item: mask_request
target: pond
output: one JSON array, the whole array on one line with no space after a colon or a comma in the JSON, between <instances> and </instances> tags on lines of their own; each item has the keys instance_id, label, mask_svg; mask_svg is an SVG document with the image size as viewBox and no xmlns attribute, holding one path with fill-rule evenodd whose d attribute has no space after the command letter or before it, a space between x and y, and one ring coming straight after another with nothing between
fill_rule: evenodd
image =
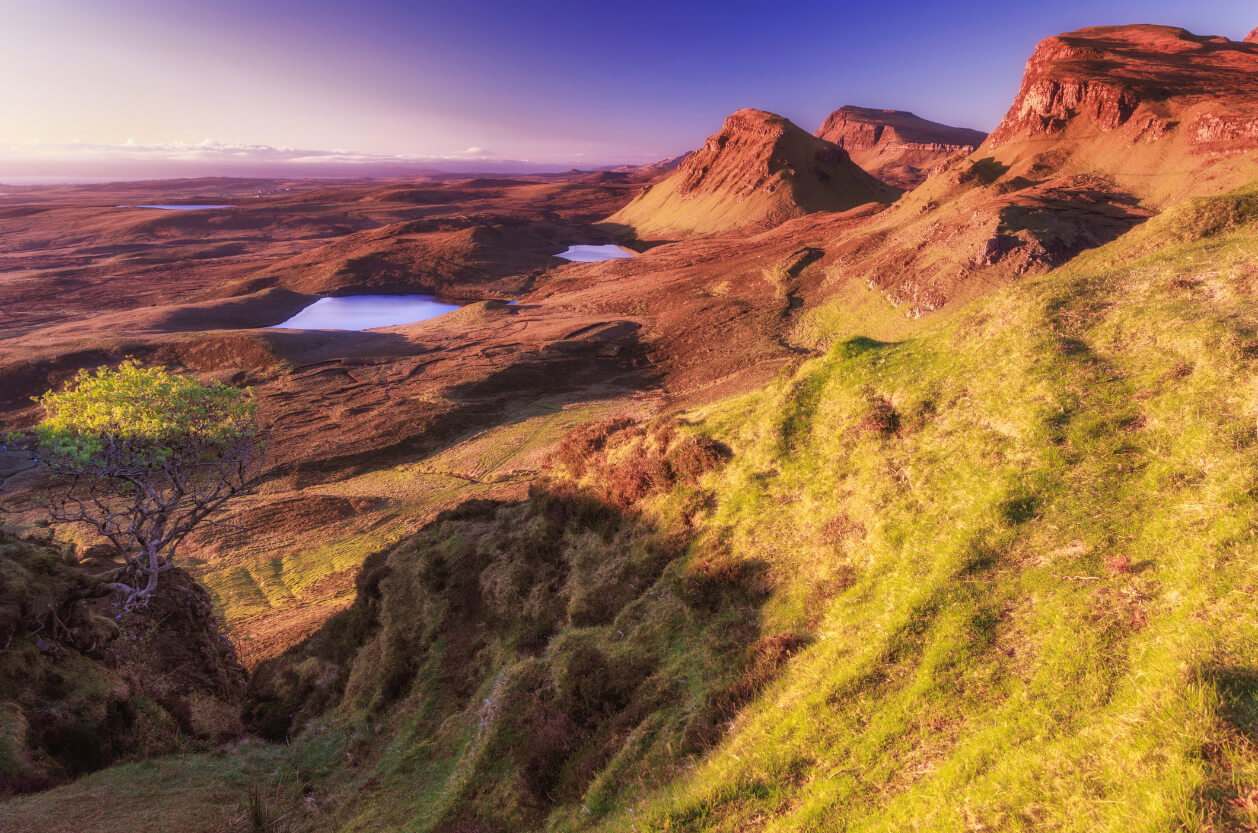
<instances>
[{"instance_id":1,"label":"pond","mask_svg":"<svg viewBox=\"0 0 1258 833\"><path fill-rule=\"evenodd\" d=\"M637 253L624 247L616 245L575 245L569 247L566 251L555 256L574 262L597 262L615 259L634 257Z\"/></svg>"},{"instance_id":2,"label":"pond","mask_svg":"<svg viewBox=\"0 0 1258 833\"><path fill-rule=\"evenodd\" d=\"M363 296L325 297L314 302L274 328L360 330L401 325L430 319L457 309L459 305L437 302L432 295L371 295Z\"/></svg>"},{"instance_id":3,"label":"pond","mask_svg":"<svg viewBox=\"0 0 1258 833\"><path fill-rule=\"evenodd\" d=\"M209 204L146 204L144 205L120 205L115 207L122 208L142 208L179 211L221 209L232 208L237 207L233 205Z\"/></svg>"}]
</instances>

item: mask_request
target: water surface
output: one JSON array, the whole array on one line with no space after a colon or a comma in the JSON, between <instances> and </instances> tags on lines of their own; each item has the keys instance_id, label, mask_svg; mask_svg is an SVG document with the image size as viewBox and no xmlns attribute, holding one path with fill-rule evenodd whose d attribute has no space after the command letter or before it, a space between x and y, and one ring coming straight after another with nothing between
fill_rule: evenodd
<instances>
[{"instance_id":1,"label":"water surface","mask_svg":"<svg viewBox=\"0 0 1258 833\"><path fill-rule=\"evenodd\" d=\"M574 262L596 262L614 259L632 257L636 255L635 251L616 245L575 245L569 247L566 251L555 256Z\"/></svg>"},{"instance_id":2,"label":"water surface","mask_svg":"<svg viewBox=\"0 0 1258 833\"><path fill-rule=\"evenodd\" d=\"M460 308L456 305L434 301L434 296L420 295L404 295L398 296L371 295L321 298L280 324L274 325L275 328L361 330L400 325L429 319Z\"/></svg>"},{"instance_id":3,"label":"water surface","mask_svg":"<svg viewBox=\"0 0 1258 833\"><path fill-rule=\"evenodd\" d=\"M142 205L121 205L116 207L123 208L143 208L165 210L185 211L190 210L201 210L235 208L235 205L203 204L146 204Z\"/></svg>"}]
</instances>

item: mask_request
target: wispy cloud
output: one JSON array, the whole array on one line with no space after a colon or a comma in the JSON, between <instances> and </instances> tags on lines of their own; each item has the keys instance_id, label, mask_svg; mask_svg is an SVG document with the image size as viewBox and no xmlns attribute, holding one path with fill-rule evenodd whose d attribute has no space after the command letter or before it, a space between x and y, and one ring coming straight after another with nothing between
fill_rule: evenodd
<instances>
[{"instance_id":1,"label":"wispy cloud","mask_svg":"<svg viewBox=\"0 0 1258 833\"><path fill-rule=\"evenodd\" d=\"M221 142L209 138L197 143L179 142L145 144L131 138L123 144L24 142L0 142L0 179L5 175L176 176L244 175L251 176L384 176L431 171L525 171L560 170L571 166L504 158L481 146L444 154L377 154L338 149L323 150Z\"/></svg>"}]
</instances>

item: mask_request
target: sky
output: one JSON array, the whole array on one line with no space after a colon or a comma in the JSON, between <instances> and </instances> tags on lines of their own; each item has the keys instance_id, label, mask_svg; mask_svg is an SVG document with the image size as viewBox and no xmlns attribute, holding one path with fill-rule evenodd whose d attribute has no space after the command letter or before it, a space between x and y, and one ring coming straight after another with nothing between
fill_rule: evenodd
<instances>
[{"instance_id":1,"label":"sky","mask_svg":"<svg viewBox=\"0 0 1258 833\"><path fill-rule=\"evenodd\" d=\"M1162 23L1239 40L1258 25L1258 7L1250 0L1057 0L1053 2L896 0L757 2L497 0L0 0L0 152L0 182L7 176L318 175L389 175L431 166L468 170L556 169L654 161L696 148L734 110L751 106L785 115L811 132L831 110L845 104L910 110L933 120L990 131L1016 94L1024 63L1040 38L1088 25Z\"/></svg>"}]
</instances>

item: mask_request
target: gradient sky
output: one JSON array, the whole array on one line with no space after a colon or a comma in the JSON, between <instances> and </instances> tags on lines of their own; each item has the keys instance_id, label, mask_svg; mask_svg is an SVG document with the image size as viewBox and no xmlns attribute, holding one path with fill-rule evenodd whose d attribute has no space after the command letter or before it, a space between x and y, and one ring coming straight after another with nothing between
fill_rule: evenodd
<instances>
[{"instance_id":1,"label":"gradient sky","mask_svg":"<svg viewBox=\"0 0 1258 833\"><path fill-rule=\"evenodd\" d=\"M526 160L557 165L650 161L696 147L732 110L751 106L778 112L813 131L829 111L843 104L909 109L934 120L982 129L994 127L1016 92L1023 64L1039 38L1082 26L1142 22L1176 24L1198 33L1241 38L1258 24L1258 9L1252 1L1060 0L1053 2L864 0L860 2L614 2L552 0L415 2L396 0L0 0L0 176L22 158L91 153L119 145L198 160L271 153L270 148L335 149L388 156Z\"/></svg>"}]
</instances>

